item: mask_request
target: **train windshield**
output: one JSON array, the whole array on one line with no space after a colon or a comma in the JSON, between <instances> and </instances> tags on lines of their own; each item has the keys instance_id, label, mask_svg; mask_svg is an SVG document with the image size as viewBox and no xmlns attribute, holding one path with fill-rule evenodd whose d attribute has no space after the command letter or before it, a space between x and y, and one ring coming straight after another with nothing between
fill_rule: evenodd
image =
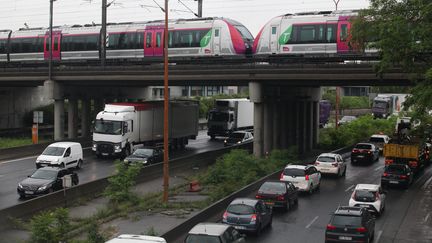
<instances>
[{"instance_id":1,"label":"train windshield","mask_svg":"<svg viewBox=\"0 0 432 243\"><path fill-rule=\"evenodd\" d=\"M228 117L228 113L222 112L210 112L209 115L209 121L225 122L228 121L229 115Z\"/></svg>"},{"instance_id":2,"label":"train windshield","mask_svg":"<svg viewBox=\"0 0 432 243\"><path fill-rule=\"evenodd\" d=\"M387 108L387 105L389 105L385 102L375 101L373 105L374 107L381 108Z\"/></svg>"},{"instance_id":3,"label":"train windshield","mask_svg":"<svg viewBox=\"0 0 432 243\"><path fill-rule=\"evenodd\" d=\"M94 133L106 134L115 135L121 135L122 133L122 123L124 122L118 121L100 120L96 120L94 128Z\"/></svg>"},{"instance_id":4,"label":"train windshield","mask_svg":"<svg viewBox=\"0 0 432 243\"><path fill-rule=\"evenodd\" d=\"M244 40L251 41L253 41L254 38L247 28L241 25L234 25L234 26L239 32Z\"/></svg>"}]
</instances>

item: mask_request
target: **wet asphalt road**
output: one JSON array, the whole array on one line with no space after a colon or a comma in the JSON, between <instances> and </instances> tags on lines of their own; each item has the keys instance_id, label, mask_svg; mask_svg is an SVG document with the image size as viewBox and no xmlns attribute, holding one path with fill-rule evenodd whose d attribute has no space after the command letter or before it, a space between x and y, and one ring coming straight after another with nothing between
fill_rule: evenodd
<instances>
[{"instance_id":1,"label":"wet asphalt road","mask_svg":"<svg viewBox=\"0 0 432 243\"><path fill-rule=\"evenodd\" d=\"M25 201L20 199L16 191L18 183L36 170L35 165L35 160L37 156L30 157L6 161L0 161L0 209L6 208ZM84 161L83 168L77 172L79 177L80 183L84 183L103 178L111 174L114 170L114 158L97 159L91 152L90 148L84 148ZM223 139L219 138L212 140L206 135L206 131L200 131L200 132L196 140L189 140L189 143L184 151L177 151L170 154L171 158L195 154L223 147Z\"/></svg>"},{"instance_id":2,"label":"wet asphalt road","mask_svg":"<svg viewBox=\"0 0 432 243\"><path fill-rule=\"evenodd\" d=\"M338 205L344 206L348 204L349 199L356 184L363 183L368 183L379 184L384 165L383 157L380 161L369 165L359 166L352 166L348 158L346 178L337 178L329 176L325 176L321 182L321 189L312 195L301 194L299 200L299 205L288 212L280 210L275 210L274 213L272 227L264 230L260 236L247 236L247 243L254 243L262 242L269 243L287 242L300 243L309 243L324 242L325 229L330 219L330 213L334 212ZM375 238L374 242L432 242L432 231L425 232L425 230L412 235L413 229L401 230L408 225L415 229L420 228L412 224L415 223L422 225L426 224L432 226L427 213L421 214L416 218L408 218L414 210L419 210L418 207L426 207L423 205L416 205L424 195L425 188L431 183L432 169L432 165L419 174L411 187L407 190L403 189L393 188L388 189L386 201L386 210L381 217L376 218L375 234ZM419 217L420 217L422 222L417 222Z\"/></svg>"}]
</instances>

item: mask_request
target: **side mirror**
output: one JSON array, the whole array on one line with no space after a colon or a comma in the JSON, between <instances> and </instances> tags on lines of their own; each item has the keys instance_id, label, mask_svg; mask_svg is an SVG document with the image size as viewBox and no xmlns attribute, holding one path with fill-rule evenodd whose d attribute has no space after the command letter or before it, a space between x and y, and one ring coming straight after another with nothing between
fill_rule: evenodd
<instances>
[{"instance_id":1,"label":"side mirror","mask_svg":"<svg viewBox=\"0 0 432 243\"><path fill-rule=\"evenodd\" d=\"M30 175L27 175L28 178L30 178Z\"/></svg>"}]
</instances>

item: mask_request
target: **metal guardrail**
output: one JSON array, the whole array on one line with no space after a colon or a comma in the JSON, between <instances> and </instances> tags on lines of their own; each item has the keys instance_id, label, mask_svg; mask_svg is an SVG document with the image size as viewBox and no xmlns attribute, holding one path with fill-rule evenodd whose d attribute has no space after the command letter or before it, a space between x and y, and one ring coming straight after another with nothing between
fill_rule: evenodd
<instances>
[{"instance_id":1,"label":"metal guardrail","mask_svg":"<svg viewBox=\"0 0 432 243\"><path fill-rule=\"evenodd\" d=\"M55 192L48 195L38 197L10 207L0 210L0 230L9 227L9 218L27 218L40 211L50 209L57 207L67 206L72 204L82 197L88 197L100 194L108 185L109 176L93 181L72 187L65 190ZM190 167L191 169L196 166L204 166L214 163L218 157L233 149L239 148L252 150L252 143L246 143L238 146L228 147L193 155L183 157L170 160L170 173ZM163 172L163 163L156 164L146 167L142 170L137 180L138 183L143 183L162 176Z\"/></svg>"}]
</instances>

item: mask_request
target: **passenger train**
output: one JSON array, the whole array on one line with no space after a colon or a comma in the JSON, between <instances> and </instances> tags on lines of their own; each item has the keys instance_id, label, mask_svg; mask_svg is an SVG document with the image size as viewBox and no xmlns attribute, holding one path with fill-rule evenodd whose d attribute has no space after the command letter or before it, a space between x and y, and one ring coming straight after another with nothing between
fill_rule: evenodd
<instances>
[{"instance_id":1,"label":"passenger train","mask_svg":"<svg viewBox=\"0 0 432 243\"><path fill-rule=\"evenodd\" d=\"M288 14L276 17L269 21L260 31L255 39L244 25L236 21L222 17L170 20L168 37L169 53L169 58L212 57L216 56L231 57L248 57L252 54L256 56L321 56L328 57L359 53L349 45L351 24L350 19L356 16L359 11L343 11L328 11ZM106 58L111 60L120 59L127 59L152 60L156 57L163 57L163 43L164 21L149 21L145 22L111 24L107 26L106 45ZM54 27L53 32L53 60L99 60L101 55L101 25L75 25L71 26ZM21 29L17 31L5 30L0 30L0 63L41 60L49 60L49 32L47 28L36 29ZM366 54L376 53L376 50L366 50Z\"/></svg>"},{"instance_id":2,"label":"passenger train","mask_svg":"<svg viewBox=\"0 0 432 243\"><path fill-rule=\"evenodd\" d=\"M326 11L289 14L276 17L270 20L260 31L254 41L253 52L257 55L286 55L319 56L333 56L358 53L358 50L354 50L350 44L350 34L351 24L350 20L358 14L358 10L343 10L341 11ZM365 50L366 54L371 54L377 51L376 50Z\"/></svg>"},{"instance_id":3,"label":"passenger train","mask_svg":"<svg viewBox=\"0 0 432 243\"><path fill-rule=\"evenodd\" d=\"M253 37L247 28L238 22L230 19L214 17L216 18L183 19L169 21L169 28L168 41L170 57L192 57L229 56L244 55L251 52L253 41ZM150 21L149 22L113 24L107 26L106 59L113 59L144 58L159 57L163 55L163 43L164 21ZM89 25L76 25L72 26L55 27L52 34L53 44L52 56L53 60L86 60L99 59L101 50L100 46L101 26ZM35 29L21 29L17 31L4 30L0 31L0 62L11 62L41 60L47 60L49 56L49 31L45 27Z\"/></svg>"}]
</instances>

